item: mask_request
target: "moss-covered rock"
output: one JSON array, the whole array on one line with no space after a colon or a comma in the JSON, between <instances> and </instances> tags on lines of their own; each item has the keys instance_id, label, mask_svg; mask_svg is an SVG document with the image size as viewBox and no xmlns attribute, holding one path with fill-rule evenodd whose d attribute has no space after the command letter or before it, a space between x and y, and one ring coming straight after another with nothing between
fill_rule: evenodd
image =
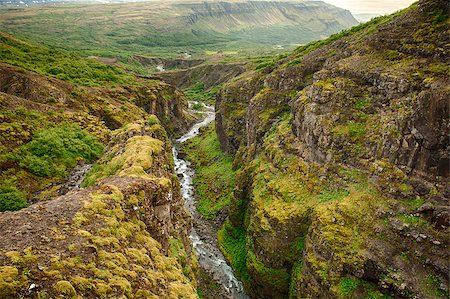
<instances>
[{"instance_id":1,"label":"moss-covered rock","mask_svg":"<svg viewBox=\"0 0 450 299\"><path fill-rule=\"evenodd\" d=\"M107 153L113 153L120 161L114 172L101 172L94 187L62 196L45 203L39 203L17 212L3 214L0 220L3 236L0 242L0 282L3 298L15 298L20 294L28 293L32 297L44 293L50 297L76 298L113 297L140 298L158 297L171 298L197 298L195 276L197 264L188 236L191 221L184 208L172 164L170 143L164 130L159 124L152 124L142 121L116 132L107 149ZM28 292L31 282L38 286ZM112 162L106 159L99 162L108 164Z\"/></svg>"},{"instance_id":2,"label":"moss-covered rock","mask_svg":"<svg viewBox=\"0 0 450 299\"><path fill-rule=\"evenodd\" d=\"M218 236L222 249L237 273L243 273L246 288L253 297L272 298L381 298L385 296L401 297L444 298L448 292L448 252L444 251L448 243L449 216L448 208L448 113L449 81L442 74L449 49L445 38L450 32L447 3L440 0L424 0L397 14L378 18L325 40L301 47L291 55L274 61L271 67L260 72L243 74L239 79L225 85L218 98L216 130L223 149L236 155L234 165L241 167L236 178L236 186L227 221Z\"/></svg>"}]
</instances>

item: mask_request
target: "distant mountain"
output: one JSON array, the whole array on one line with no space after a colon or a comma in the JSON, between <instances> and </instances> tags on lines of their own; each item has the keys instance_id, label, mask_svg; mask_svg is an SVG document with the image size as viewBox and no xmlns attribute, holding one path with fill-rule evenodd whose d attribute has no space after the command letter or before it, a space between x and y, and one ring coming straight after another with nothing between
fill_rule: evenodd
<instances>
[{"instance_id":1,"label":"distant mountain","mask_svg":"<svg viewBox=\"0 0 450 299\"><path fill-rule=\"evenodd\" d=\"M349 11L318 1L228 1L214 2L160 1L107 4L79 5L80 1L76 1L77 5L72 5L42 6L37 9L32 7L8 8L0 10L0 25L4 30L53 45L74 50L89 49L113 51L122 55L127 51L148 52L148 48L189 47L217 50L267 47L301 44L314 40L321 39L359 23ZM19 1L15 0L3 1L3 3L15 3L19 5L45 3L50 0Z\"/></svg>"}]
</instances>

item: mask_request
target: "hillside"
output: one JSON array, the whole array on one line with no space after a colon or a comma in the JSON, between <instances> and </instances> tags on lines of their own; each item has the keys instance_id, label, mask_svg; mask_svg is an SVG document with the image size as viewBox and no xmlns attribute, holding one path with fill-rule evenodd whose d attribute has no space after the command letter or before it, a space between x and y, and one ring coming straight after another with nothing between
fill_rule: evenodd
<instances>
[{"instance_id":1,"label":"hillside","mask_svg":"<svg viewBox=\"0 0 450 299\"><path fill-rule=\"evenodd\" d=\"M150 80L135 76L115 67L18 39L6 33L0 33L0 228L2 235L0 242L0 298L76 298L120 297L135 298L196 298L196 282L197 260L188 236L192 225L190 217L184 207L177 177L174 172L171 138L181 135L196 118L188 109L186 97L176 87L155 79Z\"/></svg>"},{"instance_id":2,"label":"hillside","mask_svg":"<svg viewBox=\"0 0 450 299\"><path fill-rule=\"evenodd\" d=\"M221 248L244 283L248 292L255 298L448 298L449 290L449 173L449 85L450 25L447 0L423 0L407 9L387 17L381 17L325 40L298 48L288 58L276 59L224 85L216 101L216 130L222 149L234 156L233 167L238 169L234 197L228 211L228 218L218 235Z\"/></svg>"},{"instance_id":3,"label":"hillside","mask_svg":"<svg viewBox=\"0 0 450 299\"><path fill-rule=\"evenodd\" d=\"M276 52L275 46L291 48L295 45L323 38L357 24L357 22L348 11L318 1L306 2L229 1L225 2L152 1L115 4L101 4L83 5L77 4L12 8L0 9L0 25L5 31L64 49L77 51L86 56L112 56L121 58L122 62L129 64L127 59L137 53L147 56L155 56L178 57L187 52L196 56L210 55L219 52L235 56L236 52L253 53Z\"/></svg>"},{"instance_id":4,"label":"hillside","mask_svg":"<svg viewBox=\"0 0 450 299\"><path fill-rule=\"evenodd\" d=\"M268 298L406 298L450 298L450 155L450 77L450 10L448 0L422 0L403 10L342 31L356 23L349 12L318 1L228 1L196 2L178 0L94 5L79 4L0 9L0 23L9 33L0 32L0 281L0 298ZM282 43L295 49L288 54L269 55L264 51ZM156 67L167 70L151 76Z\"/></svg>"},{"instance_id":5,"label":"hillside","mask_svg":"<svg viewBox=\"0 0 450 299\"><path fill-rule=\"evenodd\" d=\"M2 210L6 209L3 201L14 194L15 198L19 198L22 206L28 201L33 202L50 198L65 191L65 181L72 169L83 161L89 163L101 156L103 145L109 141L112 131L134 121L145 119L153 114L157 115L171 136L180 135L194 118L186 112L187 102L183 94L173 86L157 80L147 80L127 74L117 68L52 50L39 45L31 44L14 38L7 34L1 33L0 47L1 51L0 59L6 63L0 63L0 170L2 202ZM67 150L71 142L83 143ZM74 133L71 137L64 136L67 129ZM93 87L83 86L75 83L99 86ZM51 148L56 148L51 152L45 152Z\"/></svg>"}]
</instances>

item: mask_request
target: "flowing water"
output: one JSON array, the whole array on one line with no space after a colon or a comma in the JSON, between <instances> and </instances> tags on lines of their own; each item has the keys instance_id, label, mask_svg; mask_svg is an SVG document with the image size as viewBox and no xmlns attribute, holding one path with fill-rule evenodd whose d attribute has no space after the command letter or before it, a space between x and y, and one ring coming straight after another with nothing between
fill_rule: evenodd
<instances>
[{"instance_id":1,"label":"flowing water","mask_svg":"<svg viewBox=\"0 0 450 299\"><path fill-rule=\"evenodd\" d=\"M208 272L223 288L227 292L228 298L239 299L245 299L249 298L245 293L242 283L236 278L232 269L226 262L224 257L218 248L217 243L208 233L208 223L199 216L196 207L196 202L193 183L193 178L195 173L189 162L180 158L178 154L177 146L198 135L200 128L204 127L214 120L215 115L214 108L203 104L204 108L204 119L200 122L196 124L184 135L177 140L173 148L173 153L175 164L175 172L180 178L181 190L185 203L187 209L193 217L194 221L194 227L190 234L190 238L199 261L200 266ZM190 102L189 105L198 104L197 102Z\"/></svg>"}]
</instances>

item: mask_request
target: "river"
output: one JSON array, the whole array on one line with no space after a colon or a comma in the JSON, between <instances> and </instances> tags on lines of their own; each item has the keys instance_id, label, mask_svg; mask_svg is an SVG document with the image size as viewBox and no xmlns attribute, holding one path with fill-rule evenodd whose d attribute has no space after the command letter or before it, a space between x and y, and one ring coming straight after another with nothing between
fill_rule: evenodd
<instances>
[{"instance_id":1,"label":"river","mask_svg":"<svg viewBox=\"0 0 450 299\"><path fill-rule=\"evenodd\" d=\"M176 140L173 149L173 153L175 164L175 173L180 177L181 190L187 210L190 212L193 218L194 226L190 234L190 238L199 261L200 266L211 275L213 279L219 283L227 294L227 297L233 299L245 299L250 298L245 294L242 282L236 278L232 269L226 262L224 257L218 248L215 235L212 236L210 225L207 221L201 218L196 209L196 201L193 180L195 173L194 169L191 167L191 163L179 157L177 148L183 143L199 134L199 130L213 121L215 117L214 107L203 104L204 108L203 115L204 117L202 121L196 124L184 135ZM199 104L196 102L189 102L190 107L194 104Z\"/></svg>"}]
</instances>

